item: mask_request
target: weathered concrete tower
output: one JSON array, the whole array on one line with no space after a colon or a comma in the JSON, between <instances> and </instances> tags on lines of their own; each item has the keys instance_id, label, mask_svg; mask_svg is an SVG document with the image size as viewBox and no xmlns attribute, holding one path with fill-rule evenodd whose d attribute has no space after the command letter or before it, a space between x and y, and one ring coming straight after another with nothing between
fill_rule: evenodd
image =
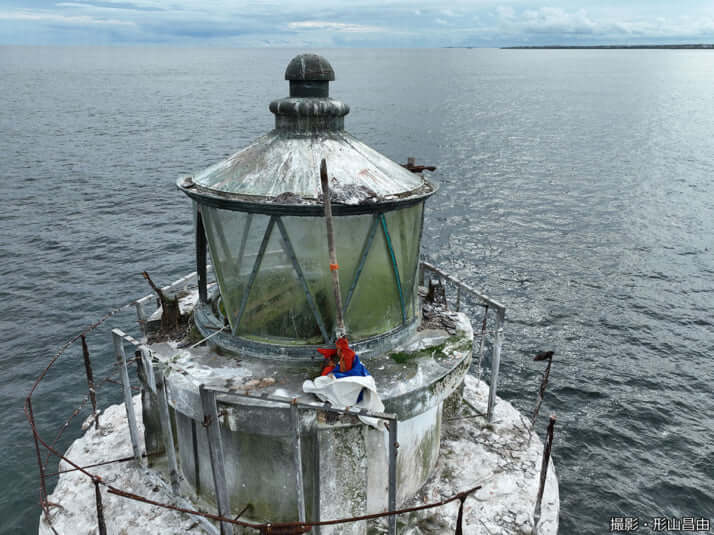
<instances>
[{"instance_id":1,"label":"weathered concrete tower","mask_svg":"<svg viewBox=\"0 0 714 535\"><path fill-rule=\"evenodd\" d=\"M314 398L303 393L302 383L318 375L321 358L315 348L334 344L335 316L319 166L326 159L331 191L345 324L350 343L373 375L387 412L397 416L399 449L393 478L398 503L412 496L427 479L438 458L441 417L446 398L457 393L470 363L473 336L469 322L457 317L449 332L422 326L417 278L424 202L436 190L428 181L366 146L343 129L349 106L329 97L329 84L335 77L332 67L322 56L304 54L292 59L284 75L290 84L290 96L270 103L276 128L222 162L178 182L178 187L193 200L199 289L192 319L205 344L185 350L168 343L153 344L152 351L167 390L182 483L207 500L216 500L215 460L200 392L215 391L225 481L230 505L218 504L234 514L248 506L243 518L261 521L326 520L388 509L390 437L386 430L368 427L351 414L328 420L317 408L301 407L297 419L290 406L268 400L279 396L314 404ZM365 533L365 522L322 529L322 533ZM162 432L151 423L152 401L147 396L144 407L147 436ZM207 263L209 252L217 284L209 284ZM263 396L262 400L237 395Z\"/></svg>"}]
</instances>

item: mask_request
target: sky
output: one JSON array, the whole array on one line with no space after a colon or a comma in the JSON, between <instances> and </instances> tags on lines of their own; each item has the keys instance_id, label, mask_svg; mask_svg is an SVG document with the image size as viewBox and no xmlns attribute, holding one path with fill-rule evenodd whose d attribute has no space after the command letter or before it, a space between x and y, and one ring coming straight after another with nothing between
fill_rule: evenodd
<instances>
[{"instance_id":1,"label":"sky","mask_svg":"<svg viewBox=\"0 0 714 535\"><path fill-rule=\"evenodd\" d=\"M266 0L247 2L223 0L79 0L59 1L37 0L0 0L0 45L148 45L258 47L431 47L458 46L491 47L519 45L550 45L714 43L714 0L581 0L525 1L457 0L449 2L430 0Z\"/></svg>"}]
</instances>

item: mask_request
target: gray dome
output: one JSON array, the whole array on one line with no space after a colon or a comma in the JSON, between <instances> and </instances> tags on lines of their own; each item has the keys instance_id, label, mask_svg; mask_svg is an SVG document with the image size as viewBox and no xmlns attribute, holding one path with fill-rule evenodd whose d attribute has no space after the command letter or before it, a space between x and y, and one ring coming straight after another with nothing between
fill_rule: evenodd
<instances>
[{"instance_id":1,"label":"gray dome","mask_svg":"<svg viewBox=\"0 0 714 535\"><path fill-rule=\"evenodd\" d=\"M291 81L335 81L335 74L329 62L324 58L316 54L300 54L291 60L286 69L285 74L285 79Z\"/></svg>"},{"instance_id":2,"label":"gray dome","mask_svg":"<svg viewBox=\"0 0 714 535\"><path fill-rule=\"evenodd\" d=\"M325 157L333 189L355 192L343 203L356 204L367 201L376 202L403 197L422 192L425 182L422 176L411 172L358 140L345 131L324 131L312 137L287 135L278 129L256 140L247 147L223 161L194 176L193 181L199 187L224 194L233 194L273 198L288 192L301 198L305 201L318 201L322 191L319 168L320 160Z\"/></svg>"},{"instance_id":3,"label":"gray dome","mask_svg":"<svg viewBox=\"0 0 714 535\"><path fill-rule=\"evenodd\" d=\"M409 203L428 196L435 191L433 186L420 175L413 173L361 142L344 130L344 117L349 111L349 106L326 95L329 81L335 79L334 71L327 60L315 54L303 54L291 59L284 76L290 81L291 96L270 102L270 111L276 116L276 128L226 159L194 175L189 188L181 188L192 197L207 201L218 197L224 202L238 202L269 203L273 206L290 204L294 211L311 211L311 206L322 205L322 189L320 177L320 161L326 159L334 203L345 206Z\"/></svg>"}]
</instances>

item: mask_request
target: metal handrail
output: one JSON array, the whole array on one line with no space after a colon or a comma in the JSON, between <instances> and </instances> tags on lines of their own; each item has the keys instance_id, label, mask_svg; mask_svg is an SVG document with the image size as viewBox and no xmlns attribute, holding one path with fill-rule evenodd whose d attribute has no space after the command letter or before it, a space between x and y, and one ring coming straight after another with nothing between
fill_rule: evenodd
<instances>
[{"instance_id":1,"label":"metal handrail","mask_svg":"<svg viewBox=\"0 0 714 535\"><path fill-rule=\"evenodd\" d=\"M485 309L483 321L479 352L479 379L480 375L481 359L483 355L485 334L486 334L486 317L490 308L494 309L496 313L495 341L493 347L487 416L488 421L492 422L495 407L501 351L503 342L503 326L505 321L506 307L501 303L478 291L433 265L425 261L421 261L420 265L422 270L426 269L455 284L457 288L456 310L460 312L461 296L462 290L475 297Z\"/></svg>"},{"instance_id":2,"label":"metal handrail","mask_svg":"<svg viewBox=\"0 0 714 535\"><path fill-rule=\"evenodd\" d=\"M62 346L33 384L25 402L25 411L33 433L40 474L40 504L49 527L54 534L59 535L52 525L45 479L53 474L46 474L40 451L41 447L71 467L68 471L78 471L87 476L95 488L99 535L107 534L102 501L101 487L111 494L162 508L192 515L208 533L218 534L218 530L210 521L219 522L222 528L236 525L254 529L264 533L272 532L273 527L283 529L294 528L304 532L304 528L312 526L316 530L324 526L389 517L389 533L396 533L396 516L402 514L441 506L456 500L461 502L457 522L457 532L461 529L463 504L466 497L482 487L478 485L440 501L396 510L396 497L397 420L395 415L347 408L341 409L320 404L300 403L289 398L267 397L267 401L291 404L291 413L296 413L298 407L322 411L379 418L389 420L389 478L390 482L388 510L383 512L323 521L256 524L197 510L178 491L178 470L168 406L168 399L165 380L160 369L154 369L151 350L143 343L118 329L112 331L116 361L114 367L118 369L123 389L133 453L131 457L106 461L92 465L80 466L43 439L38 431L32 408L33 393L51 368L70 346L116 314L133 306L143 311L143 305L156 297L152 293L113 310ZM150 455L142 452L145 446L137 429L129 376L127 366L131 361L143 367L145 380L149 389L157 396L164 444L167 448L169 471L174 503L162 503L115 487L87 470L92 467L133 460L141 467L144 458ZM186 284L198 275L194 272L162 288L165 292ZM83 347L84 356L90 392L94 390L88 349ZM134 346L138 357L128 359L124 347L125 341ZM207 391L213 394L228 394L243 397L254 397L233 392ZM93 419L97 421L97 410L93 408ZM294 419L294 429L298 430L298 420ZM81 404L70 419L80 411ZM217 409L214 422L218 421ZM108 381L108 377L96 384ZM265 395L256 398L266 400Z\"/></svg>"},{"instance_id":3,"label":"metal handrail","mask_svg":"<svg viewBox=\"0 0 714 535\"><path fill-rule=\"evenodd\" d=\"M421 265L425 268L433 272L455 284L459 290L464 290L478 299L485 305L493 308L504 313L505 314L506 307L499 302L480 292L452 276L426 261L421 261ZM457 295L457 308L460 301Z\"/></svg>"}]
</instances>

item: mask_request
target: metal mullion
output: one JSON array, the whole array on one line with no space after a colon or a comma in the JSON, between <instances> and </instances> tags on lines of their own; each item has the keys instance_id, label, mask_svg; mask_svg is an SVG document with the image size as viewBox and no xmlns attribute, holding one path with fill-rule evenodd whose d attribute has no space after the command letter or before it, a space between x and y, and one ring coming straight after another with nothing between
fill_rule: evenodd
<instances>
[{"instance_id":1,"label":"metal mullion","mask_svg":"<svg viewBox=\"0 0 714 535\"><path fill-rule=\"evenodd\" d=\"M308 304L317 322L326 343L331 341L319 311L315 303L300 266L283 222L280 216L273 216L277 223L281 235L284 252L288 255L306 296Z\"/></svg>"},{"instance_id":2,"label":"metal mullion","mask_svg":"<svg viewBox=\"0 0 714 535\"><path fill-rule=\"evenodd\" d=\"M229 244L224 231L222 218L218 217L218 214L215 214L215 218L213 217L210 218L210 225L212 228L214 233L218 239L221 249L222 249L226 259L226 264L230 264L232 261L232 256Z\"/></svg>"},{"instance_id":3,"label":"metal mullion","mask_svg":"<svg viewBox=\"0 0 714 535\"><path fill-rule=\"evenodd\" d=\"M425 206L422 203L421 208L420 226L417 244L416 263L414 274L413 285L411 298L412 304L412 309L413 317L416 318L416 289L418 285L418 276L421 254L421 244L423 235L424 219Z\"/></svg>"},{"instance_id":4,"label":"metal mullion","mask_svg":"<svg viewBox=\"0 0 714 535\"><path fill-rule=\"evenodd\" d=\"M196 256L197 281L200 304L207 302L207 283L206 248L207 240L201 209L197 209L195 236L196 248L195 252ZM142 328L146 329L145 323Z\"/></svg>"},{"instance_id":5,"label":"metal mullion","mask_svg":"<svg viewBox=\"0 0 714 535\"><path fill-rule=\"evenodd\" d=\"M259 249L247 284L242 299L238 315L232 332L236 336L243 314L244 314L250 292L254 283L269 241L277 216L272 216L268 223L264 236Z\"/></svg>"},{"instance_id":6,"label":"metal mullion","mask_svg":"<svg viewBox=\"0 0 714 535\"><path fill-rule=\"evenodd\" d=\"M372 245L376 232L378 221L378 215L375 214L365 241L357 268L353 277L353 279L347 295L343 309L343 314L345 316L362 271L366 262L367 257Z\"/></svg>"},{"instance_id":7,"label":"metal mullion","mask_svg":"<svg viewBox=\"0 0 714 535\"><path fill-rule=\"evenodd\" d=\"M407 319L406 314L404 298L396 257L392 245L387 225L386 219L383 213L379 215L388 251L391 259L396 282L399 295L402 318L402 323L406 324Z\"/></svg>"},{"instance_id":8,"label":"metal mullion","mask_svg":"<svg viewBox=\"0 0 714 535\"><path fill-rule=\"evenodd\" d=\"M243 262L243 258L246 246L249 233L252 223L253 217L253 213L247 214L246 222L242 237L239 252L236 261L236 265L235 269L236 277L240 278L240 270Z\"/></svg>"}]
</instances>

